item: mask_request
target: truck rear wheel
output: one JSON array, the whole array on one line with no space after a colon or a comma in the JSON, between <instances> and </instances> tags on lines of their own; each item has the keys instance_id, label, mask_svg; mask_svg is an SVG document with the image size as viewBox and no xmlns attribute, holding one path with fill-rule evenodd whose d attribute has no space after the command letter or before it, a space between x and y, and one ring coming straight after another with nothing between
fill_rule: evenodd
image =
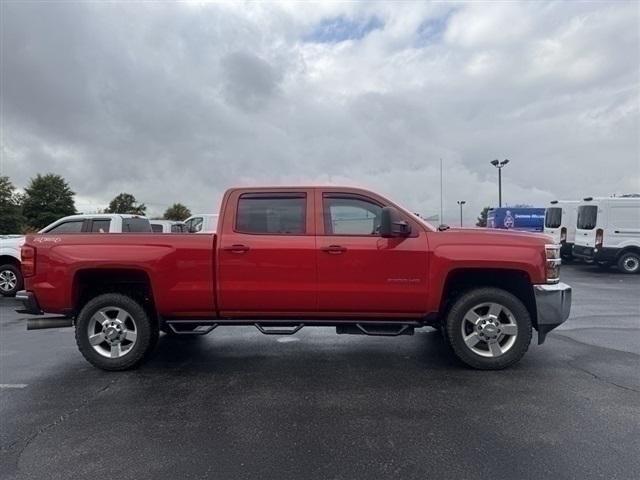
<instances>
[{"instance_id":1,"label":"truck rear wheel","mask_svg":"<svg viewBox=\"0 0 640 480\"><path fill-rule=\"evenodd\" d=\"M447 338L454 353L462 362L476 369L490 370L503 369L519 361L528 349L532 335L532 324L528 310L520 300L509 292L496 288L479 288L467 292L458 298L449 311L446 320Z\"/></svg>"},{"instance_id":2,"label":"truck rear wheel","mask_svg":"<svg viewBox=\"0 0 640 480\"><path fill-rule=\"evenodd\" d=\"M622 254L618 260L618 267L621 272L629 274L635 274L640 273L640 254L633 252L627 252Z\"/></svg>"},{"instance_id":3,"label":"truck rear wheel","mask_svg":"<svg viewBox=\"0 0 640 480\"><path fill-rule=\"evenodd\" d=\"M141 362L156 345L158 338L158 328L156 323L151 320L143 307L133 299L125 295L117 293L110 293L97 296L88 302L79 313L76 323L76 342L80 351L87 361L98 368L115 371L133 368Z\"/></svg>"}]
</instances>

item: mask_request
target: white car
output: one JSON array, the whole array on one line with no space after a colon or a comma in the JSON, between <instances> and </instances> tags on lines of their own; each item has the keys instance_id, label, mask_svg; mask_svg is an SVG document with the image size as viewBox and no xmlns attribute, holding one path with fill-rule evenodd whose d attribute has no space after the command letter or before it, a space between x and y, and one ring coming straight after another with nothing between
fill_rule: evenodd
<instances>
[{"instance_id":1,"label":"white car","mask_svg":"<svg viewBox=\"0 0 640 480\"><path fill-rule=\"evenodd\" d=\"M621 272L632 274L640 273L640 198L625 198L621 197L595 198L589 197L579 204L577 211L576 233L573 251L574 256L606 266L616 263Z\"/></svg>"},{"instance_id":2,"label":"white car","mask_svg":"<svg viewBox=\"0 0 640 480\"><path fill-rule=\"evenodd\" d=\"M155 233L179 233L186 232L186 230L184 222L168 220L150 220L152 231Z\"/></svg>"},{"instance_id":3,"label":"white car","mask_svg":"<svg viewBox=\"0 0 640 480\"><path fill-rule=\"evenodd\" d=\"M572 249L575 241L577 210L578 204L581 203L577 200L555 200L550 202L550 206L546 208L545 214L544 233L553 237L555 243L561 245L561 256L565 259L572 259Z\"/></svg>"},{"instance_id":4,"label":"white car","mask_svg":"<svg viewBox=\"0 0 640 480\"><path fill-rule=\"evenodd\" d=\"M195 214L188 218L184 222L186 231L190 233L216 233L219 214Z\"/></svg>"},{"instance_id":5,"label":"white car","mask_svg":"<svg viewBox=\"0 0 640 480\"><path fill-rule=\"evenodd\" d=\"M26 238L20 235L5 235L0 238L0 294L4 296L12 296L23 287L22 275L20 269L20 250Z\"/></svg>"},{"instance_id":6,"label":"white car","mask_svg":"<svg viewBox=\"0 0 640 480\"><path fill-rule=\"evenodd\" d=\"M99 233L152 232L151 224L147 218L139 215L121 214L81 214L64 217L52 223L38 232L40 234ZM23 280L20 268L21 263L20 250L25 237L18 235L11 235L0 238L0 295L5 296L12 296L23 287Z\"/></svg>"}]
</instances>

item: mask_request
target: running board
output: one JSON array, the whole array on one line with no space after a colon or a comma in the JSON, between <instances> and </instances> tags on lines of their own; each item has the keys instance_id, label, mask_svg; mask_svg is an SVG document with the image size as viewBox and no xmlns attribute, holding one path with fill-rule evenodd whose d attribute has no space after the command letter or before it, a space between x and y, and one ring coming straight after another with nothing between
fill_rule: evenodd
<instances>
[{"instance_id":1,"label":"running board","mask_svg":"<svg viewBox=\"0 0 640 480\"><path fill-rule=\"evenodd\" d=\"M166 323L174 334L181 335L205 335L209 333L219 325L215 322L195 321L190 321L178 320L176 321L166 321Z\"/></svg>"},{"instance_id":2,"label":"running board","mask_svg":"<svg viewBox=\"0 0 640 480\"><path fill-rule=\"evenodd\" d=\"M292 335L298 332L305 325L302 323L288 327L285 326L284 328L274 326L264 325L258 323L253 324L262 334L269 335Z\"/></svg>"},{"instance_id":3,"label":"running board","mask_svg":"<svg viewBox=\"0 0 640 480\"><path fill-rule=\"evenodd\" d=\"M370 324L356 323L336 326L336 334L356 334L374 336L389 336L410 335L414 335L414 326L405 324L400 325L392 324Z\"/></svg>"}]
</instances>

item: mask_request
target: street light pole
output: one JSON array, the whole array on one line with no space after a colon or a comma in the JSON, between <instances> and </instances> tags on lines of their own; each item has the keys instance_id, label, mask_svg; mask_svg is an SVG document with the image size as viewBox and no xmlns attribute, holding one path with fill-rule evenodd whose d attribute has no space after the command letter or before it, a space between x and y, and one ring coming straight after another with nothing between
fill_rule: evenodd
<instances>
[{"instance_id":1,"label":"street light pole","mask_svg":"<svg viewBox=\"0 0 640 480\"><path fill-rule=\"evenodd\" d=\"M502 191L501 172L502 168L508 164L510 160L506 159L502 161L495 159L489 163L493 164L492 165L498 169L498 182L499 204L499 208L503 207L502 206Z\"/></svg>"},{"instance_id":2,"label":"street light pole","mask_svg":"<svg viewBox=\"0 0 640 480\"><path fill-rule=\"evenodd\" d=\"M467 201L461 200L457 202L460 208L460 227L462 227L463 223L463 205L467 203L465 202Z\"/></svg>"}]
</instances>

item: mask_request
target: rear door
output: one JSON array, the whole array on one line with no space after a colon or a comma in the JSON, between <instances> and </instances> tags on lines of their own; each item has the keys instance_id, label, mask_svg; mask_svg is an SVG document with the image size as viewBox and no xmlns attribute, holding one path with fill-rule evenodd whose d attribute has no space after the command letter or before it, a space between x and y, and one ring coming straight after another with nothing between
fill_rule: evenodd
<instances>
[{"instance_id":1,"label":"rear door","mask_svg":"<svg viewBox=\"0 0 640 480\"><path fill-rule=\"evenodd\" d=\"M412 227L412 236L403 238L382 238L378 232L382 207L386 206L382 200L364 195L327 190L317 190L316 205L322 210L317 219L318 299L319 311L331 316L351 315L355 316L402 315L414 316L426 313L428 287L427 283L428 261L426 232L409 217L405 219Z\"/></svg>"},{"instance_id":2,"label":"rear door","mask_svg":"<svg viewBox=\"0 0 640 480\"><path fill-rule=\"evenodd\" d=\"M217 268L219 309L223 315L259 317L266 316L290 316L317 311L315 239L315 229L313 221L313 189L292 189L268 191L239 190L231 192L223 208L224 214L219 240Z\"/></svg>"}]
</instances>

